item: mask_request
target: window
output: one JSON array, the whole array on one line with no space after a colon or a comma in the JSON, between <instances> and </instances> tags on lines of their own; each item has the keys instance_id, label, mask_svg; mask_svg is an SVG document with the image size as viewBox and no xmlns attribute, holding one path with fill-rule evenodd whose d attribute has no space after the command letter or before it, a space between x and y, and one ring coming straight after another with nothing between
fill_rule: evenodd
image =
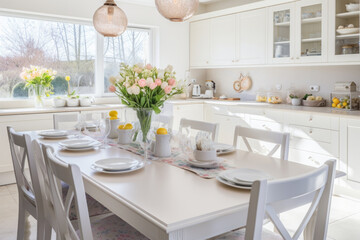
<instances>
[{"instance_id":1,"label":"window","mask_svg":"<svg viewBox=\"0 0 360 240\"><path fill-rule=\"evenodd\" d=\"M66 74L71 76L71 86L78 94L91 94L95 92L95 74L96 33L92 26L76 24L9 17L0 16L0 98L16 97L15 98L27 97L27 90L23 88L24 84L19 75L23 67L27 67L31 65L37 65L49 68L52 68L58 72L57 76L53 81L54 93L60 95L66 93L67 85L65 78Z\"/></svg>"},{"instance_id":2,"label":"window","mask_svg":"<svg viewBox=\"0 0 360 240\"><path fill-rule=\"evenodd\" d=\"M120 63L125 63L131 65L138 63L150 63L150 31L145 29L129 28L122 34L118 37L114 38L104 38L104 89L105 93L109 93L109 77L118 75L120 68Z\"/></svg>"},{"instance_id":3,"label":"window","mask_svg":"<svg viewBox=\"0 0 360 240\"><path fill-rule=\"evenodd\" d=\"M124 62L128 64L143 63L151 63L151 29L135 28L129 28L121 36L114 38L106 38L98 37L102 41L97 41L97 34L91 23L87 24L81 24L53 21L39 20L17 17L0 16L0 98L28 98L28 91L24 87L24 82L19 76L23 67L35 65L53 69L57 71L57 75L53 82L55 95L65 95L67 90L67 83L64 76L71 75L71 88L79 94L108 94L109 77L118 75L120 63ZM98 51L103 54L104 59L95 64ZM94 75L97 70L100 74Z\"/></svg>"}]
</instances>

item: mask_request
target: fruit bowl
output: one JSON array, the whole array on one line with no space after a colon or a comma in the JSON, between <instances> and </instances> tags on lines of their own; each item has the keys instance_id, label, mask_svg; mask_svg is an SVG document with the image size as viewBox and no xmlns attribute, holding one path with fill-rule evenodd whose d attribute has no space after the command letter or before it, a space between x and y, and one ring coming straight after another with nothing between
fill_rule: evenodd
<instances>
[{"instance_id":1,"label":"fruit bowl","mask_svg":"<svg viewBox=\"0 0 360 240\"><path fill-rule=\"evenodd\" d=\"M355 34L359 32L359 28L344 28L342 29L338 29L336 30L338 34L342 35L351 34Z\"/></svg>"},{"instance_id":2,"label":"fruit bowl","mask_svg":"<svg viewBox=\"0 0 360 240\"><path fill-rule=\"evenodd\" d=\"M303 100L302 102L304 106L315 107L325 107L326 105L326 100Z\"/></svg>"}]
</instances>

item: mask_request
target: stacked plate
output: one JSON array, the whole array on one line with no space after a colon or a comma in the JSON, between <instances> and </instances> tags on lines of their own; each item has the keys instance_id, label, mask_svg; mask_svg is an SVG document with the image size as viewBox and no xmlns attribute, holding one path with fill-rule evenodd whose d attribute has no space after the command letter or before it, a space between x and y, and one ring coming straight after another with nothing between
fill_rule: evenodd
<instances>
[{"instance_id":1,"label":"stacked plate","mask_svg":"<svg viewBox=\"0 0 360 240\"><path fill-rule=\"evenodd\" d=\"M216 150L217 154L217 155L221 155L231 153L235 151L235 148L231 145L219 143L214 143L214 146Z\"/></svg>"},{"instance_id":2,"label":"stacked plate","mask_svg":"<svg viewBox=\"0 0 360 240\"><path fill-rule=\"evenodd\" d=\"M265 180L263 179L270 180L272 177L268 174L259 170L242 168L243 169L236 169L224 171L220 173L217 177L217 180L229 186L242 189L251 189L252 183L257 180Z\"/></svg>"},{"instance_id":3,"label":"stacked plate","mask_svg":"<svg viewBox=\"0 0 360 240\"><path fill-rule=\"evenodd\" d=\"M68 132L63 130L45 130L47 131L42 131L38 133L38 135L44 138L50 139L54 139L65 138L68 136Z\"/></svg>"},{"instance_id":4,"label":"stacked plate","mask_svg":"<svg viewBox=\"0 0 360 240\"><path fill-rule=\"evenodd\" d=\"M190 159L186 161L188 164L194 167L207 169L218 168L223 161L225 160L221 158L216 158L216 159L208 161L198 161L194 159Z\"/></svg>"},{"instance_id":5,"label":"stacked plate","mask_svg":"<svg viewBox=\"0 0 360 240\"><path fill-rule=\"evenodd\" d=\"M72 139L64 141L63 141L59 143L62 149L70 151L85 151L92 150L102 145L101 144L101 143L95 140L91 139Z\"/></svg>"},{"instance_id":6,"label":"stacked plate","mask_svg":"<svg viewBox=\"0 0 360 240\"><path fill-rule=\"evenodd\" d=\"M114 174L125 173L135 171L144 167L144 163L141 161L135 159L127 158L107 158L109 159L105 159L99 160L92 164L91 168L96 171L98 172Z\"/></svg>"}]
</instances>

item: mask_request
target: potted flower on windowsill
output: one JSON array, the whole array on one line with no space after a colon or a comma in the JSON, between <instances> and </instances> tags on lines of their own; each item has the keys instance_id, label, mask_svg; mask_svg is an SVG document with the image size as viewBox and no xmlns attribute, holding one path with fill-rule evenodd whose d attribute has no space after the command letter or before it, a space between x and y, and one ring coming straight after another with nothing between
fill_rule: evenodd
<instances>
[{"instance_id":1,"label":"potted flower on windowsill","mask_svg":"<svg viewBox=\"0 0 360 240\"><path fill-rule=\"evenodd\" d=\"M178 85L175 77L175 73L172 66L169 65L166 69L159 69L148 64L145 67L141 64L130 66L123 63L120 66L120 75L117 77L111 77L109 80L111 84L109 91L115 93L121 100L123 104L135 110L139 121L141 133L141 138L140 140L143 145L144 150L147 149L148 139L148 134L151 124L152 113L160 114L163 103L168 99L183 92L183 88ZM144 151L145 162L147 158L147 151Z\"/></svg>"},{"instance_id":2,"label":"potted flower on windowsill","mask_svg":"<svg viewBox=\"0 0 360 240\"><path fill-rule=\"evenodd\" d=\"M79 97L80 96L76 95L76 91L74 89L71 93L70 80L71 80L70 76L66 76L65 79L67 81L68 87L67 102L67 106L70 107L75 107L79 106Z\"/></svg>"},{"instance_id":3,"label":"potted flower on windowsill","mask_svg":"<svg viewBox=\"0 0 360 240\"><path fill-rule=\"evenodd\" d=\"M57 72L51 69L47 69L42 67L34 66L30 66L30 68L26 68L24 67L20 75L20 76L24 81L25 79L25 87L29 89L29 93L34 97L34 104L36 108L40 108L44 107L43 97L48 96L51 94L53 94L52 89L53 88L51 83L57 73Z\"/></svg>"}]
</instances>

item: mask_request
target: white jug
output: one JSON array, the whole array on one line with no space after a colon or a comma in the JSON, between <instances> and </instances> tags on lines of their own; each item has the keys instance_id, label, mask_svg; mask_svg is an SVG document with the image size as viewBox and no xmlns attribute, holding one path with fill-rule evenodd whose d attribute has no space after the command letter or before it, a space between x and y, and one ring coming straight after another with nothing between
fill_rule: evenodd
<instances>
[{"instance_id":1,"label":"white jug","mask_svg":"<svg viewBox=\"0 0 360 240\"><path fill-rule=\"evenodd\" d=\"M167 157L171 156L171 150L170 143L171 135L169 134L164 135L156 134L155 152L154 153L156 157Z\"/></svg>"},{"instance_id":2,"label":"white jug","mask_svg":"<svg viewBox=\"0 0 360 240\"><path fill-rule=\"evenodd\" d=\"M116 119L108 121L110 122L110 131L108 137L109 138L114 139L118 137L118 133L117 129L119 124L120 124L120 120L119 119Z\"/></svg>"}]
</instances>

